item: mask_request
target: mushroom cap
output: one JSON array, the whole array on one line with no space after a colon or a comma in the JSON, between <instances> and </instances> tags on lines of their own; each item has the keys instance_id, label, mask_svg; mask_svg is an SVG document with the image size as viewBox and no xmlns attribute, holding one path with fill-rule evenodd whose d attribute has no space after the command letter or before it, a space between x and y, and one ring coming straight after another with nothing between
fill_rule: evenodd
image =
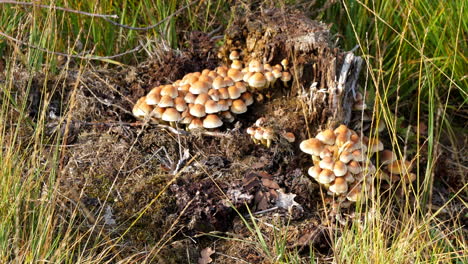
<instances>
[{"instance_id":1,"label":"mushroom cap","mask_svg":"<svg viewBox=\"0 0 468 264\"><path fill-rule=\"evenodd\" d=\"M208 100L205 104L205 111L207 114L211 114L216 113L220 111L220 109L217 102L212 100Z\"/></svg>"},{"instance_id":2,"label":"mushroom cap","mask_svg":"<svg viewBox=\"0 0 468 264\"><path fill-rule=\"evenodd\" d=\"M139 118L143 118L150 113L153 109L153 107L149 105L144 101L146 101L146 97L144 96L140 98L134 106L132 112L135 117Z\"/></svg>"},{"instance_id":3,"label":"mushroom cap","mask_svg":"<svg viewBox=\"0 0 468 264\"><path fill-rule=\"evenodd\" d=\"M341 161L336 161L334 165L333 170L334 174L338 177L344 176L347 172L347 167L345 163Z\"/></svg>"},{"instance_id":4,"label":"mushroom cap","mask_svg":"<svg viewBox=\"0 0 468 264\"><path fill-rule=\"evenodd\" d=\"M226 121L230 123L234 121L235 119L231 112L227 111L223 111L222 113L221 111L221 117Z\"/></svg>"},{"instance_id":5,"label":"mushroom cap","mask_svg":"<svg viewBox=\"0 0 468 264\"><path fill-rule=\"evenodd\" d=\"M342 124L343 125L338 126L334 131L335 135L344 134L348 134L349 132L349 130L347 126Z\"/></svg>"},{"instance_id":6,"label":"mushroom cap","mask_svg":"<svg viewBox=\"0 0 468 264\"><path fill-rule=\"evenodd\" d=\"M192 104L196 102L195 101L197 97L197 95L195 95L189 92L190 93L187 93L184 97L184 101L185 99L186 103Z\"/></svg>"},{"instance_id":7,"label":"mushroom cap","mask_svg":"<svg viewBox=\"0 0 468 264\"><path fill-rule=\"evenodd\" d=\"M264 64L263 67L264 67L264 71L267 72L271 72L273 69L271 65L269 64Z\"/></svg>"},{"instance_id":8,"label":"mushroom cap","mask_svg":"<svg viewBox=\"0 0 468 264\"><path fill-rule=\"evenodd\" d=\"M191 108L190 106L189 112L192 116L199 117L204 117L206 114L205 110L205 106L201 104L194 104Z\"/></svg>"},{"instance_id":9,"label":"mushroom cap","mask_svg":"<svg viewBox=\"0 0 468 264\"><path fill-rule=\"evenodd\" d=\"M188 127L189 131L190 130L196 129L203 128L203 121L201 119L197 118L193 118L189 126Z\"/></svg>"},{"instance_id":10,"label":"mushroom cap","mask_svg":"<svg viewBox=\"0 0 468 264\"><path fill-rule=\"evenodd\" d=\"M356 161L352 160L354 161L349 162L348 165L347 169L350 173L355 174L357 174L361 172L361 168L360 164Z\"/></svg>"},{"instance_id":11,"label":"mushroom cap","mask_svg":"<svg viewBox=\"0 0 468 264\"><path fill-rule=\"evenodd\" d=\"M211 85L213 81L213 79L207 75L203 75L199 77L198 81L205 82Z\"/></svg>"},{"instance_id":12,"label":"mushroom cap","mask_svg":"<svg viewBox=\"0 0 468 264\"><path fill-rule=\"evenodd\" d=\"M311 155L319 156L324 147L323 143L319 140L315 138L310 138L312 139L305 140L300 143L300 149L304 152Z\"/></svg>"},{"instance_id":13,"label":"mushroom cap","mask_svg":"<svg viewBox=\"0 0 468 264\"><path fill-rule=\"evenodd\" d=\"M247 91L247 88L244 82L240 81L236 82L235 82L234 86L238 88L241 93L243 93Z\"/></svg>"},{"instance_id":14,"label":"mushroom cap","mask_svg":"<svg viewBox=\"0 0 468 264\"><path fill-rule=\"evenodd\" d=\"M223 125L223 123L219 117L218 116L218 115L213 114L209 114L204 118L203 123L203 127L208 128L215 128L219 127Z\"/></svg>"},{"instance_id":15,"label":"mushroom cap","mask_svg":"<svg viewBox=\"0 0 468 264\"><path fill-rule=\"evenodd\" d=\"M282 72L281 81L286 82L290 81L292 77L290 73L288 72Z\"/></svg>"},{"instance_id":16,"label":"mushroom cap","mask_svg":"<svg viewBox=\"0 0 468 264\"><path fill-rule=\"evenodd\" d=\"M385 164L389 164L397 160L397 156L395 155L393 151L387 150L382 150L384 151L380 152L380 159L381 163L385 165Z\"/></svg>"},{"instance_id":17,"label":"mushroom cap","mask_svg":"<svg viewBox=\"0 0 468 264\"><path fill-rule=\"evenodd\" d=\"M329 190L334 193L336 194L340 194L345 193L348 191L348 186L347 182L344 177L339 177L335 179L332 185L330 185Z\"/></svg>"},{"instance_id":18,"label":"mushroom cap","mask_svg":"<svg viewBox=\"0 0 468 264\"><path fill-rule=\"evenodd\" d=\"M318 177L319 178L316 178L317 181L322 184L328 184L334 181L336 177L335 176L332 171L325 169L321 171Z\"/></svg>"},{"instance_id":19,"label":"mushroom cap","mask_svg":"<svg viewBox=\"0 0 468 264\"><path fill-rule=\"evenodd\" d=\"M182 85L178 87L178 90L181 91L189 92L190 86L190 84L184 84L186 85Z\"/></svg>"},{"instance_id":20,"label":"mushroom cap","mask_svg":"<svg viewBox=\"0 0 468 264\"><path fill-rule=\"evenodd\" d=\"M344 175L343 179L344 177L345 179L348 183L352 183L356 180L355 179L351 173L349 172L348 172Z\"/></svg>"},{"instance_id":21,"label":"mushroom cap","mask_svg":"<svg viewBox=\"0 0 468 264\"><path fill-rule=\"evenodd\" d=\"M276 136L276 135L273 129L269 128L266 128L264 129L263 138L269 140L273 140Z\"/></svg>"},{"instance_id":22,"label":"mushroom cap","mask_svg":"<svg viewBox=\"0 0 468 264\"><path fill-rule=\"evenodd\" d=\"M162 108L169 107L173 107L174 105L174 101L170 96L166 95L164 96L162 96L158 104L159 107L164 107Z\"/></svg>"},{"instance_id":23,"label":"mushroom cap","mask_svg":"<svg viewBox=\"0 0 468 264\"><path fill-rule=\"evenodd\" d=\"M334 170L334 162L333 158L329 157L324 157L319 163L320 168L325 169L332 171Z\"/></svg>"},{"instance_id":24,"label":"mushroom cap","mask_svg":"<svg viewBox=\"0 0 468 264\"><path fill-rule=\"evenodd\" d=\"M164 112L161 119L165 121L172 122L176 122L180 120L181 116L179 112L174 108L167 108Z\"/></svg>"},{"instance_id":25,"label":"mushroom cap","mask_svg":"<svg viewBox=\"0 0 468 264\"><path fill-rule=\"evenodd\" d=\"M225 87L224 82L224 77L220 76L219 76L215 78L212 83L212 87L215 89L219 89L223 87Z\"/></svg>"},{"instance_id":26,"label":"mushroom cap","mask_svg":"<svg viewBox=\"0 0 468 264\"><path fill-rule=\"evenodd\" d=\"M244 92L243 94L242 92L241 99L245 101L246 106L249 106L253 104L254 100L252 94L249 92Z\"/></svg>"},{"instance_id":27,"label":"mushroom cap","mask_svg":"<svg viewBox=\"0 0 468 264\"><path fill-rule=\"evenodd\" d=\"M235 61L234 59L231 65L231 68L241 70L243 67L243 65L241 61L236 59Z\"/></svg>"},{"instance_id":28,"label":"mushroom cap","mask_svg":"<svg viewBox=\"0 0 468 264\"><path fill-rule=\"evenodd\" d=\"M151 113L151 116L158 119L161 119L163 114L164 113L166 109L164 108L158 107L160 106L155 106Z\"/></svg>"},{"instance_id":29,"label":"mushroom cap","mask_svg":"<svg viewBox=\"0 0 468 264\"><path fill-rule=\"evenodd\" d=\"M230 99L228 89L226 87L222 87L224 88L221 88L218 90L219 94L219 98L222 99L229 99L229 97Z\"/></svg>"},{"instance_id":30,"label":"mushroom cap","mask_svg":"<svg viewBox=\"0 0 468 264\"><path fill-rule=\"evenodd\" d=\"M240 99L238 99L233 101L230 109L231 111L232 112L236 114L241 114L246 112L247 111L247 107L244 101Z\"/></svg>"},{"instance_id":31,"label":"mushroom cap","mask_svg":"<svg viewBox=\"0 0 468 264\"><path fill-rule=\"evenodd\" d=\"M276 79L272 72L265 72L264 75L268 83L274 83L272 82L276 81Z\"/></svg>"},{"instance_id":32,"label":"mushroom cap","mask_svg":"<svg viewBox=\"0 0 468 264\"><path fill-rule=\"evenodd\" d=\"M223 78L227 76L227 74L228 68L224 66L220 66L222 67L218 67L216 70L217 74L222 77L223 77Z\"/></svg>"},{"instance_id":33,"label":"mushroom cap","mask_svg":"<svg viewBox=\"0 0 468 264\"><path fill-rule=\"evenodd\" d=\"M228 77L229 77L235 82L242 81L243 79L243 74L240 70L232 68L231 67L228 71Z\"/></svg>"},{"instance_id":34,"label":"mushroom cap","mask_svg":"<svg viewBox=\"0 0 468 264\"><path fill-rule=\"evenodd\" d=\"M232 50L229 56L230 61L231 60L238 60L240 57L240 53L236 50Z\"/></svg>"},{"instance_id":35,"label":"mushroom cap","mask_svg":"<svg viewBox=\"0 0 468 264\"><path fill-rule=\"evenodd\" d=\"M252 127L248 127L246 130L246 133L252 136L255 134L256 128Z\"/></svg>"},{"instance_id":36,"label":"mushroom cap","mask_svg":"<svg viewBox=\"0 0 468 264\"><path fill-rule=\"evenodd\" d=\"M348 145L352 143L355 143L350 141L349 133L341 133L336 135L335 144L340 147L348 143Z\"/></svg>"},{"instance_id":37,"label":"mushroom cap","mask_svg":"<svg viewBox=\"0 0 468 264\"><path fill-rule=\"evenodd\" d=\"M349 201L353 201L354 202L358 201L361 197L362 186L359 184L358 184L353 187L352 187L350 192L348 193L346 197Z\"/></svg>"},{"instance_id":38,"label":"mushroom cap","mask_svg":"<svg viewBox=\"0 0 468 264\"><path fill-rule=\"evenodd\" d=\"M226 77L224 77L224 86L226 87L234 85L234 83L233 79L228 76Z\"/></svg>"},{"instance_id":39,"label":"mushroom cap","mask_svg":"<svg viewBox=\"0 0 468 264\"><path fill-rule=\"evenodd\" d=\"M249 86L253 87L254 88L263 88L266 84L266 80L265 76L261 73L259 72L257 72L251 76L248 80Z\"/></svg>"},{"instance_id":40,"label":"mushroom cap","mask_svg":"<svg viewBox=\"0 0 468 264\"><path fill-rule=\"evenodd\" d=\"M175 107L177 111L182 112L186 110L187 109L187 105L185 99L181 97L176 97L174 101Z\"/></svg>"},{"instance_id":41,"label":"mushroom cap","mask_svg":"<svg viewBox=\"0 0 468 264\"><path fill-rule=\"evenodd\" d=\"M273 76L277 79L282 77L282 71L279 69L273 69L272 72Z\"/></svg>"},{"instance_id":42,"label":"mushroom cap","mask_svg":"<svg viewBox=\"0 0 468 264\"><path fill-rule=\"evenodd\" d=\"M164 85L160 93L161 96L168 96L172 98L176 98L178 96L178 92L177 88L172 85Z\"/></svg>"},{"instance_id":43,"label":"mushroom cap","mask_svg":"<svg viewBox=\"0 0 468 264\"><path fill-rule=\"evenodd\" d=\"M315 179L317 179L320 174L322 170L320 167L316 166L313 166L308 169L308 174Z\"/></svg>"},{"instance_id":44,"label":"mushroom cap","mask_svg":"<svg viewBox=\"0 0 468 264\"><path fill-rule=\"evenodd\" d=\"M329 148L325 147L320 153L320 155L319 155L321 159L324 159L326 157L332 157L333 155L333 153Z\"/></svg>"},{"instance_id":45,"label":"mushroom cap","mask_svg":"<svg viewBox=\"0 0 468 264\"><path fill-rule=\"evenodd\" d=\"M146 101L145 99L146 104L151 105L157 105L159 102L161 98L161 95L157 93L151 93L151 92L146 95Z\"/></svg>"},{"instance_id":46,"label":"mushroom cap","mask_svg":"<svg viewBox=\"0 0 468 264\"><path fill-rule=\"evenodd\" d=\"M372 153L378 152L383 150L384 148L383 143L379 140L376 138L372 138L374 139L370 139L368 145L368 151Z\"/></svg>"},{"instance_id":47,"label":"mushroom cap","mask_svg":"<svg viewBox=\"0 0 468 264\"><path fill-rule=\"evenodd\" d=\"M227 100L221 99L223 100L219 100L218 102L218 106L220 109L220 111L228 111L230 106L229 105Z\"/></svg>"},{"instance_id":48,"label":"mushroom cap","mask_svg":"<svg viewBox=\"0 0 468 264\"><path fill-rule=\"evenodd\" d=\"M189 91L190 93L198 95L198 94L207 93L211 85L209 83L201 81L196 81L198 82L193 83L190 88Z\"/></svg>"},{"instance_id":49,"label":"mushroom cap","mask_svg":"<svg viewBox=\"0 0 468 264\"><path fill-rule=\"evenodd\" d=\"M218 90L212 88L212 90L211 88L208 92L208 94L213 101L219 101L220 94Z\"/></svg>"},{"instance_id":50,"label":"mushroom cap","mask_svg":"<svg viewBox=\"0 0 468 264\"><path fill-rule=\"evenodd\" d=\"M417 175L414 173L410 173L403 175L401 178L403 182L403 183L408 184L414 181L415 179L416 181Z\"/></svg>"},{"instance_id":51,"label":"mushroom cap","mask_svg":"<svg viewBox=\"0 0 468 264\"><path fill-rule=\"evenodd\" d=\"M211 70L207 69L203 69L205 70L202 70L201 75L203 76L207 76Z\"/></svg>"},{"instance_id":52,"label":"mushroom cap","mask_svg":"<svg viewBox=\"0 0 468 264\"><path fill-rule=\"evenodd\" d=\"M288 68L287 67L289 63L289 62L286 58L281 61L281 64L284 68Z\"/></svg>"},{"instance_id":53,"label":"mushroom cap","mask_svg":"<svg viewBox=\"0 0 468 264\"><path fill-rule=\"evenodd\" d=\"M190 114L188 110L186 110L182 113L180 123L185 124L190 124L194 117L191 115Z\"/></svg>"},{"instance_id":54,"label":"mushroom cap","mask_svg":"<svg viewBox=\"0 0 468 264\"><path fill-rule=\"evenodd\" d=\"M367 105L365 104L363 100L359 100L361 101L357 101L353 104L352 109L353 110L358 111L362 111L366 109L367 109Z\"/></svg>"},{"instance_id":55,"label":"mushroom cap","mask_svg":"<svg viewBox=\"0 0 468 264\"><path fill-rule=\"evenodd\" d=\"M263 71L263 65L260 61L256 60L252 60L251 62L250 60L248 67L249 65L249 71L252 72L256 72L258 73Z\"/></svg>"},{"instance_id":56,"label":"mushroom cap","mask_svg":"<svg viewBox=\"0 0 468 264\"><path fill-rule=\"evenodd\" d=\"M262 128L257 128L255 131L254 138L258 140L262 140L263 138L263 134L264 132Z\"/></svg>"},{"instance_id":57,"label":"mushroom cap","mask_svg":"<svg viewBox=\"0 0 468 264\"><path fill-rule=\"evenodd\" d=\"M255 123L256 126L260 127L264 124L265 124L267 120L265 117L261 117L257 119Z\"/></svg>"},{"instance_id":58,"label":"mushroom cap","mask_svg":"<svg viewBox=\"0 0 468 264\"><path fill-rule=\"evenodd\" d=\"M336 136L335 135L331 129L327 129L317 134L316 138L325 144L329 145L333 145L335 144L335 140Z\"/></svg>"},{"instance_id":59,"label":"mushroom cap","mask_svg":"<svg viewBox=\"0 0 468 264\"><path fill-rule=\"evenodd\" d=\"M361 150L357 149L352 152L354 160L360 162L365 160L365 155Z\"/></svg>"},{"instance_id":60,"label":"mushroom cap","mask_svg":"<svg viewBox=\"0 0 468 264\"><path fill-rule=\"evenodd\" d=\"M343 150L345 151L341 152L340 157L339 156L340 161L344 162L345 163L349 163L354 157L352 153L347 151L348 150Z\"/></svg>"},{"instance_id":61,"label":"mushroom cap","mask_svg":"<svg viewBox=\"0 0 468 264\"><path fill-rule=\"evenodd\" d=\"M295 141L295 136L294 134L290 132L287 132L281 135L289 142L290 143L296 142Z\"/></svg>"},{"instance_id":62,"label":"mushroom cap","mask_svg":"<svg viewBox=\"0 0 468 264\"><path fill-rule=\"evenodd\" d=\"M412 166L411 162L402 160L396 160L388 165L387 168L388 171L393 174L406 174L410 172L412 168Z\"/></svg>"},{"instance_id":63,"label":"mushroom cap","mask_svg":"<svg viewBox=\"0 0 468 264\"><path fill-rule=\"evenodd\" d=\"M241 96L241 92L240 92L239 88L238 88L235 86L229 86L227 89L229 94L229 98L232 99L236 99L240 97Z\"/></svg>"},{"instance_id":64,"label":"mushroom cap","mask_svg":"<svg viewBox=\"0 0 468 264\"><path fill-rule=\"evenodd\" d=\"M206 93L201 93L203 94L199 94L196 99L195 98L194 104L202 104L202 105L206 103L210 98L208 94Z\"/></svg>"},{"instance_id":65,"label":"mushroom cap","mask_svg":"<svg viewBox=\"0 0 468 264\"><path fill-rule=\"evenodd\" d=\"M252 77L254 74L254 72L246 72L243 77L243 81L248 83L248 82L251 76Z\"/></svg>"},{"instance_id":66,"label":"mushroom cap","mask_svg":"<svg viewBox=\"0 0 468 264\"><path fill-rule=\"evenodd\" d=\"M161 92L161 91L163 87L164 86L155 86L157 87L152 88L148 94L148 95L154 93L159 94L160 96Z\"/></svg>"}]
</instances>

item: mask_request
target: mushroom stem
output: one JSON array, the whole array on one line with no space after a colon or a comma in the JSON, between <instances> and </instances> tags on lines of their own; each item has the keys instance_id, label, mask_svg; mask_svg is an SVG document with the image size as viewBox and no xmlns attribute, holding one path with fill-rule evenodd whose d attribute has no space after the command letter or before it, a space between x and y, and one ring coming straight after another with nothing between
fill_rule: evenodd
<instances>
[{"instance_id":1,"label":"mushroom stem","mask_svg":"<svg viewBox=\"0 0 468 264\"><path fill-rule=\"evenodd\" d=\"M285 87L289 87L288 82L289 81L283 81L283 83Z\"/></svg>"},{"instance_id":2,"label":"mushroom stem","mask_svg":"<svg viewBox=\"0 0 468 264\"><path fill-rule=\"evenodd\" d=\"M271 145L272 140L271 139L267 139L267 142L266 145L268 149Z\"/></svg>"}]
</instances>

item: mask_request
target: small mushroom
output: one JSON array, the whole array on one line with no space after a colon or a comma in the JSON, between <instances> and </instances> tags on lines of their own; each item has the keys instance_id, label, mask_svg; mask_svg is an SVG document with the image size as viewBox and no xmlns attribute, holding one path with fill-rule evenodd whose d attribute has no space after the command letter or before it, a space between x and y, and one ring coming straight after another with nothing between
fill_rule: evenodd
<instances>
[{"instance_id":1,"label":"small mushroom","mask_svg":"<svg viewBox=\"0 0 468 264\"><path fill-rule=\"evenodd\" d=\"M223 123L219 117L217 117L219 116L214 114L210 114L206 116L203 121L203 127L208 128L215 128L219 127L223 125Z\"/></svg>"}]
</instances>

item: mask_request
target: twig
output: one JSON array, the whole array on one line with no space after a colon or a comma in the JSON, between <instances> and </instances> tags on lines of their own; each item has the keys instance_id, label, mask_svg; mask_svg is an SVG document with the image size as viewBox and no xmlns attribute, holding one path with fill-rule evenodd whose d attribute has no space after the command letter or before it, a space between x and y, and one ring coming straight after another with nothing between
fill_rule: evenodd
<instances>
[{"instance_id":1,"label":"twig","mask_svg":"<svg viewBox=\"0 0 468 264\"><path fill-rule=\"evenodd\" d=\"M21 45L27 46L31 48L36 49L49 54L59 55L61 56L80 59L89 60L105 60L112 59L126 55L138 51L143 47L141 44L132 49L118 54L107 56L84 55L80 55L84 53L82 53L78 55L69 54L61 52L52 51L32 44L27 43L21 40L15 38L1 31L0 32L0 36L2 36L8 39Z\"/></svg>"},{"instance_id":2,"label":"twig","mask_svg":"<svg viewBox=\"0 0 468 264\"><path fill-rule=\"evenodd\" d=\"M28 2L12 1L0 0L0 4L13 4L18 5L31 6L50 9L55 10L53 9L58 10L66 12L80 14L92 17L98 17L107 19L110 18L115 18L115 19L119 18L116 14L111 15L99 14L86 12L67 8L54 6L39 4L36 3L38 2Z\"/></svg>"}]
</instances>

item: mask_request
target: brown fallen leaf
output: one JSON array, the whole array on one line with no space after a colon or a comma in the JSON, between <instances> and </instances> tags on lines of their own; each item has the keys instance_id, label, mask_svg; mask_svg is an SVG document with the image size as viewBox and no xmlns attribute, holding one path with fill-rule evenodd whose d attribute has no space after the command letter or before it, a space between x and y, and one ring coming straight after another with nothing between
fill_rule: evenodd
<instances>
[{"instance_id":1,"label":"brown fallen leaf","mask_svg":"<svg viewBox=\"0 0 468 264\"><path fill-rule=\"evenodd\" d=\"M271 189L278 189L280 188L278 184L278 182L277 184L274 180L266 179L268 178L263 178L262 180L262 184L266 187L270 188Z\"/></svg>"},{"instance_id":2,"label":"brown fallen leaf","mask_svg":"<svg viewBox=\"0 0 468 264\"><path fill-rule=\"evenodd\" d=\"M198 260L198 264L207 264L212 262L214 260L210 257L214 252L215 254L215 249L214 251L211 247L207 247L200 251L201 256Z\"/></svg>"}]
</instances>

